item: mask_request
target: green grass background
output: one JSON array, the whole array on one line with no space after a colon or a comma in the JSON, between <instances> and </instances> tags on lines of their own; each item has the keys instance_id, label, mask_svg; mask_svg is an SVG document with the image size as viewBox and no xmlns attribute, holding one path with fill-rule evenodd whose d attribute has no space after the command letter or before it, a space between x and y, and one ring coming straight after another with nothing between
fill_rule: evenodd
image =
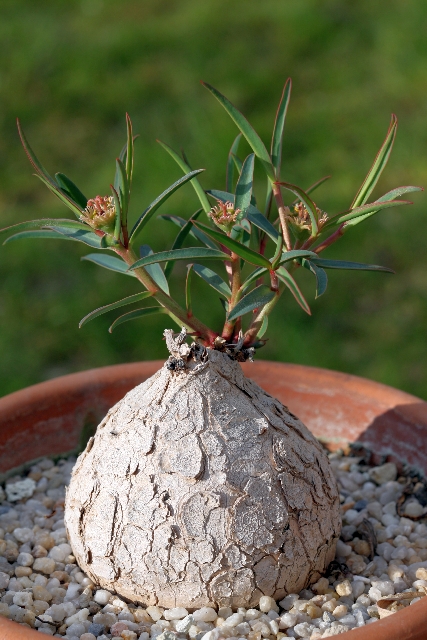
<instances>
[{"instance_id":1,"label":"green grass background","mask_svg":"<svg viewBox=\"0 0 427 640\"><path fill-rule=\"evenodd\" d=\"M14 120L18 115L31 142L49 172L64 171L89 197L106 193L114 175L114 161L125 138L124 113L128 111L140 136L137 144L135 178L131 209L134 219L152 199L182 174L154 140L158 137L177 148L184 147L194 167L207 167L202 181L206 188L223 188L226 153L237 131L227 115L199 83L200 78L216 86L243 110L267 143L270 136L276 108L286 76L292 76L294 84L284 143L283 178L305 187L328 173L334 177L316 193L316 204L331 213L348 208L385 135L392 111L399 116L399 130L393 156L375 194L379 195L400 184L427 185L427 4L422 0L348 1L340 0L179 0L2 0L0 11L0 95L1 99L0 226L44 216L65 217L68 211L34 177L19 143ZM323 256L383 264L395 269L396 275L329 271L329 291L316 301L310 274L299 274L314 315L308 318L289 295L284 295L271 320L268 343L258 357L331 368L376 379L427 399L427 215L425 194L414 194L414 206L387 210L353 230ZM78 321L93 308L139 291L137 282L79 260L87 251L81 244L27 240L0 248L0 395L69 372L122 362L166 357L161 331L169 323L161 316L126 324L111 335L106 331L115 313L78 329ZM195 284L196 311L214 324L221 322L222 307L201 282ZM162 212L189 215L198 205L190 184L171 197ZM146 239L155 249L166 248L176 230L161 220L152 221ZM175 269L172 288L180 293L184 266Z\"/></svg>"}]
</instances>

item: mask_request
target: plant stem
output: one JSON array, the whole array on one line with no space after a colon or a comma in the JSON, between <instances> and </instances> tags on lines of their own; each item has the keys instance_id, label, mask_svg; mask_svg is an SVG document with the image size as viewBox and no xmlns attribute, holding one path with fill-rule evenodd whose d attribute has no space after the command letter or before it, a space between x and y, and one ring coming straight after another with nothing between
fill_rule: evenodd
<instances>
[{"instance_id":1,"label":"plant stem","mask_svg":"<svg viewBox=\"0 0 427 640\"><path fill-rule=\"evenodd\" d=\"M246 332L244 338L244 346L250 346L254 342L258 332L260 330L264 317L268 316L271 312L277 303L281 294L281 292L278 288L275 292L275 297L267 304L261 309L253 320L249 328Z\"/></svg>"},{"instance_id":2,"label":"plant stem","mask_svg":"<svg viewBox=\"0 0 427 640\"><path fill-rule=\"evenodd\" d=\"M166 293L162 291L143 267L139 267L133 271L138 279L144 286L150 292L160 305L167 309L173 319L186 328L193 334L200 338L205 346L212 346L218 334L212 330L194 316L189 318L186 311ZM131 248L126 248L121 245L113 250L130 266L136 262L138 258Z\"/></svg>"},{"instance_id":3,"label":"plant stem","mask_svg":"<svg viewBox=\"0 0 427 640\"><path fill-rule=\"evenodd\" d=\"M240 258L236 253L232 252L230 257L231 271L231 277L230 281L231 287L231 297L229 303L229 313L237 303L240 297L241 276L240 267ZM235 322L226 321L222 333L222 337L227 340L232 340Z\"/></svg>"},{"instance_id":4,"label":"plant stem","mask_svg":"<svg viewBox=\"0 0 427 640\"><path fill-rule=\"evenodd\" d=\"M282 230L283 237L286 247L288 251L292 249L291 241L288 227L286 218L290 215L290 211L288 207L284 205L281 190L280 185L273 183L272 188L273 194L275 198L278 210L280 222Z\"/></svg>"},{"instance_id":5,"label":"plant stem","mask_svg":"<svg viewBox=\"0 0 427 640\"><path fill-rule=\"evenodd\" d=\"M315 253L319 253L325 249L339 239L344 233L344 223L342 223L338 228L332 235L327 238L317 247L313 249Z\"/></svg>"}]
</instances>

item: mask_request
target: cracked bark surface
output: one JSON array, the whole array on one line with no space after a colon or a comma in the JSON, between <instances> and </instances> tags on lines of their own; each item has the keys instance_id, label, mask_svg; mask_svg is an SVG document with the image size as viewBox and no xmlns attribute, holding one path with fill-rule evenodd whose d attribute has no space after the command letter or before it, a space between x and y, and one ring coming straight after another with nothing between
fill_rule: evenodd
<instances>
[{"instance_id":1,"label":"cracked bark surface","mask_svg":"<svg viewBox=\"0 0 427 640\"><path fill-rule=\"evenodd\" d=\"M184 606L190 609L208 605L255 606L263 594L279 599L288 593L296 593L318 579L333 559L341 525L337 487L325 452L307 428L280 403L243 375L240 365L219 351L207 350L204 362L189 360L184 369L173 371L166 364L152 377L131 391L111 409L77 461L66 497L65 521L71 545L80 567L99 585L140 603L167 607Z\"/></svg>"}]
</instances>

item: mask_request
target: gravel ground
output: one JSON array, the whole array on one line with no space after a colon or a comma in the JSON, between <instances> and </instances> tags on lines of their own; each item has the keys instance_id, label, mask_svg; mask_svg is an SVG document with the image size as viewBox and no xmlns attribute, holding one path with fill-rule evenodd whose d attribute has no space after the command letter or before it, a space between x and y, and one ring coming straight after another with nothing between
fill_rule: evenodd
<instances>
[{"instance_id":1,"label":"gravel ground","mask_svg":"<svg viewBox=\"0 0 427 640\"><path fill-rule=\"evenodd\" d=\"M63 519L64 493L75 460L71 458L54 463L46 458L32 466L27 476L9 478L4 489L0 488L0 615L36 629L44 635L84 640L148 640L153 637L162 640L219 640L223 638L257 640L280 640L287 637L315 640L333 636L351 629L375 622L379 616L377 603L382 597L407 591L418 591L423 597L427 581L427 490L425 482L412 476L398 476L396 466L390 462L378 467L368 467L361 458L347 457L340 452L329 455L340 486L343 529L337 548L336 561L330 566L328 575L301 593L289 595L278 603L264 595L257 609L213 609L206 607L191 613L183 608L165 610L159 607L142 608L125 602L118 596L97 588L79 569L67 540Z\"/></svg>"}]
</instances>

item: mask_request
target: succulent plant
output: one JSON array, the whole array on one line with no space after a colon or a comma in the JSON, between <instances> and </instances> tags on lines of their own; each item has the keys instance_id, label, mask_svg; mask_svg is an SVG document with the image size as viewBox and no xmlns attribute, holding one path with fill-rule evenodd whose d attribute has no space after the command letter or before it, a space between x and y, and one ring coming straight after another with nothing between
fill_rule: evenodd
<instances>
[{"instance_id":1,"label":"succulent plant","mask_svg":"<svg viewBox=\"0 0 427 640\"><path fill-rule=\"evenodd\" d=\"M307 314L311 311L293 275L299 267L307 268L315 277L317 297L327 289L327 268L391 271L381 266L319 258L319 254L350 229L384 208L406 204L399 196L420 189L412 186L398 187L371 203L367 203L390 155L398 122L393 115L385 141L349 209L337 214L325 213L309 195L327 179L323 178L305 190L280 179L283 132L291 87L290 79L286 82L275 120L270 153L244 116L217 90L206 84L240 129L228 155L225 190L204 190L198 179L202 169L192 170L186 159L161 142L186 174L150 203L130 230L128 216L133 169L134 143L131 121L127 116L127 142L116 162L116 175L110 194L89 199L61 172L52 178L40 164L19 127L22 142L40 180L73 211L78 220L44 219L15 225L0 232L10 234L7 241L30 237L60 238L82 242L102 252L85 256L102 267L137 277L145 291L94 310L81 321L80 326L102 314L152 297L158 306L145 306L119 316L110 327L153 313L165 313L182 328L178 334L167 328L164 333L170 355L164 366L153 376L130 392L108 412L76 464L66 498L65 522L75 557L94 582L136 601L165 606L254 606L263 594L279 599L316 581L332 561L340 531L339 494L326 453L306 427L288 409L243 375L239 363L249 358L264 344L268 318L282 293L288 289ZM148 222L175 191L190 181L202 205L190 218L162 216L180 228L172 247L154 254L148 244L139 244ZM190 284L195 273L220 296L226 314L223 329L209 327L193 315ZM186 308L182 308L170 293L168 279L177 260L187 261ZM266 204L261 212L253 193L255 159L267 174ZM243 135L253 151L242 162L237 150ZM203 264L207 261L223 262L224 276ZM293 202L285 206L283 192L292 194ZM183 247L188 239L198 246ZM198 220L203 212L209 220ZM195 341L187 345L187 334Z\"/></svg>"}]
</instances>

